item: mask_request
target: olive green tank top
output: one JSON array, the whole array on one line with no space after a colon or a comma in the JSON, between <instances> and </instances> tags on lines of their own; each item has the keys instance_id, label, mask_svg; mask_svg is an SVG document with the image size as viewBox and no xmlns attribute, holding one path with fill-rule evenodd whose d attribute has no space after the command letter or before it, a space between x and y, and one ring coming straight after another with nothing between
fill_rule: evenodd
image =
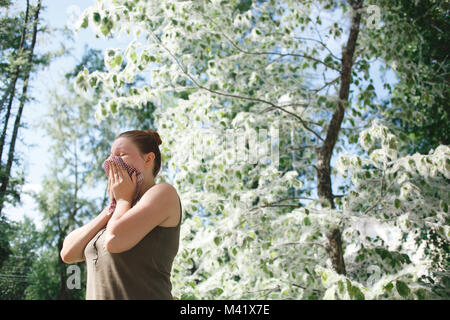
<instances>
[{"instance_id":1,"label":"olive green tank top","mask_svg":"<svg viewBox=\"0 0 450 320\"><path fill-rule=\"evenodd\" d=\"M180 219L178 225L174 227L155 226L141 241L128 251L117 253L111 253L106 250L104 234L106 227L100 230L87 245L84 252L87 270L86 300L99 299L103 300L110 299L123 299L142 300L146 299L173 300L171 292L172 286L170 279L172 264L179 247L180 228L182 217L181 199L178 197L180 204Z\"/></svg>"}]
</instances>

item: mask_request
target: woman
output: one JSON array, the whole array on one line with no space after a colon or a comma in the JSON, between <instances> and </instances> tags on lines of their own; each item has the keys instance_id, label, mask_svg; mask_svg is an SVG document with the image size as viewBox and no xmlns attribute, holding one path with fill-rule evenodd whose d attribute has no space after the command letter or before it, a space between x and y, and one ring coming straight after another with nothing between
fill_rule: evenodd
<instances>
[{"instance_id":1,"label":"woman","mask_svg":"<svg viewBox=\"0 0 450 320\"><path fill-rule=\"evenodd\" d=\"M87 278L86 299L172 299L170 276L173 261L178 251L180 229L182 214L181 201L175 188L167 183L155 184L155 178L161 166L161 156L159 148L161 141L159 134L155 131L149 130L144 131L132 130L120 134L113 143L110 157L119 157L130 167L143 174L143 179L138 189L136 175L130 176L127 171L112 162L108 174L108 193L111 201L115 200L114 212L109 215L108 207L87 224L71 232L65 239L60 255L65 264L86 261L87 267Z\"/></svg>"}]
</instances>

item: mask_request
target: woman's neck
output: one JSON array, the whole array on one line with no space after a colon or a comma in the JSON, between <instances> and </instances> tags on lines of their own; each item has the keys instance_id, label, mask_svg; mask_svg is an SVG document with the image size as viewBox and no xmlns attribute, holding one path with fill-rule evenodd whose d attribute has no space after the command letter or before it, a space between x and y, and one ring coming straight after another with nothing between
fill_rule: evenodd
<instances>
[{"instance_id":1,"label":"woman's neck","mask_svg":"<svg viewBox=\"0 0 450 320\"><path fill-rule=\"evenodd\" d=\"M152 176L148 178L144 178L144 180L142 183L139 194L137 200L139 200L145 192L155 185L155 182L153 177Z\"/></svg>"}]
</instances>

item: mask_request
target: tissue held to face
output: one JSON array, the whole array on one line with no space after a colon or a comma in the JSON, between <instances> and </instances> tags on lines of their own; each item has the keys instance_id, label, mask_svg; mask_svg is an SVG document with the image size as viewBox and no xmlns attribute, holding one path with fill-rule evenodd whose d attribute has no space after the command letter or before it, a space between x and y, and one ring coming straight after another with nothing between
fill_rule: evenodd
<instances>
[{"instance_id":1,"label":"tissue held to face","mask_svg":"<svg viewBox=\"0 0 450 320\"><path fill-rule=\"evenodd\" d=\"M127 138L122 137L115 140L111 148L111 156L117 156L121 158L125 163L134 168L139 172L143 173L145 168L145 162L140 153L137 147Z\"/></svg>"},{"instance_id":2,"label":"tissue held to face","mask_svg":"<svg viewBox=\"0 0 450 320\"><path fill-rule=\"evenodd\" d=\"M133 204L134 204L138 196L144 177L143 173L137 167L141 167L139 165L138 157L142 162L144 162L139 153L137 149L125 138L118 138L113 144L111 154L105 161L103 166L107 176L111 173L110 168L113 162L114 163L121 168L125 169L131 179L132 173L136 173L137 182L137 186L135 195L133 199ZM109 212L112 213L114 212L116 204L116 199L113 198L109 207ZM134 162L138 162L138 165L135 167L132 163ZM142 168L144 166L141 164Z\"/></svg>"}]
</instances>

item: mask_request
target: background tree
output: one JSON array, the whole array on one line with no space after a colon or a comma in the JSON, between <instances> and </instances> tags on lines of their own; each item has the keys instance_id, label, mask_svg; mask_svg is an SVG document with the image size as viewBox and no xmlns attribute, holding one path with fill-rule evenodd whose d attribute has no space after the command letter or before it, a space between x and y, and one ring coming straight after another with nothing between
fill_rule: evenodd
<instances>
[{"instance_id":1,"label":"background tree","mask_svg":"<svg viewBox=\"0 0 450 320\"><path fill-rule=\"evenodd\" d=\"M27 294L26 291L28 287L33 281L33 266L38 256L41 243L39 233L32 220L26 217L23 222L8 222L2 223L2 228L4 232L6 226L8 229L5 233L7 236L7 244L10 249L8 257L0 267L0 300L19 300L26 299Z\"/></svg>"},{"instance_id":2,"label":"background tree","mask_svg":"<svg viewBox=\"0 0 450 320\"><path fill-rule=\"evenodd\" d=\"M1 1L0 6L1 10L0 19L0 77L1 81L0 90L0 112L2 116L2 125L0 141L0 217L5 200L14 205L20 202L20 189L25 181L25 173L19 168L16 178L11 173L13 163L19 164L19 157L15 151L15 143L19 137L18 133L19 127L24 125L21 121L21 116L26 101L28 101L27 94L30 75L37 71L37 67L47 65L51 55L49 52L39 55L33 54L38 32L40 34L48 32L44 26L39 26L40 19L39 14L42 8L39 1L35 6L27 0L23 11L18 10L12 1ZM12 115L13 108L18 102L18 110L12 131L9 149L6 149L6 139L8 131L9 119ZM2 217L0 224L0 239L8 238L6 232L10 229L7 218ZM0 261L6 260L10 251L6 240L1 245ZM7 155L6 163L3 163L3 154Z\"/></svg>"},{"instance_id":3,"label":"background tree","mask_svg":"<svg viewBox=\"0 0 450 320\"><path fill-rule=\"evenodd\" d=\"M38 31L39 15L41 8L40 0L35 7L30 7L29 1L27 1L25 12L25 17L22 26L20 41L17 47L17 52L14 60L19 59L19 61L15 61L12 67L13 71L11 72L12 78L2 94L2 100L1 111L3 111L3 100L6 104L6 112L4 120L4 124L0 141L0 159L2 158L5 142L6 134L14 100L16 97L16 89L17 81L21 72L23 77L22 90L19 96L19 105L12 133L10 145L6 165L1 164L0 207L0 215L2 210L10 179L11 170L15 152L15 145L19 128L21 121L21 117L26 99L30 74L33 61L34 50ZM17 191L12 193L17 201Z\"/></svg>"},{"instance_id":4,"label":"background tree","mask_svg":"<svg viewBox=\"0 0 450 320\"><path fill-rule=\"evenodd\" d=\"M394 37L383 37L384 45L377 48L380 56L388 56L389 61L388 68L395 66L394 71L398 78L398 83L392 86L385 84L390 93L387 105L386 116L396 125L400 127L411 139L410 151L425 154L441 144L449 145L450 141L449 126L449 110L447 101L450 94L448 84L450 80L449 62L447 49L450 45L450 36L445 30L450 29L450 4L445 1L426 0L422 1L379 1L375 3L385 8L385 35L394 35Z\"/></svg>"}]
</instances>

